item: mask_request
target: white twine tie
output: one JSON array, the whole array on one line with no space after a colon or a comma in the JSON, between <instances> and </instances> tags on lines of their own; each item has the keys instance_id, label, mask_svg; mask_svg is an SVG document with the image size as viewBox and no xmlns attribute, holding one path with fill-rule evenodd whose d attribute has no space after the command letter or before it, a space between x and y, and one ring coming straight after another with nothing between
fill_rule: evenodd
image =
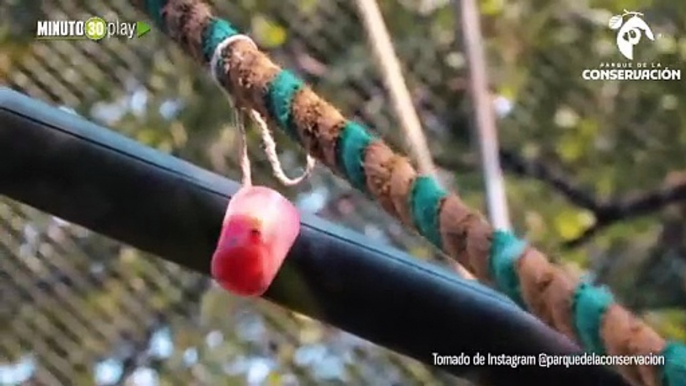
<instances>
[{"instance_id":1,"label":"white twine tie","mask_svg":"<svg viewBox=\"0 0 686 386\"><path fill-rule=\"evenodd\" d=\"M241 142L240 157L240 164L242 175L242 184L249 187L252 183L251 172L251 168L247 145L247 138L243 115L245 111L234 103L233 97L225 90L218 77L227 69L218 67L223 63L224 52L230 45L242 40L248 42L256 48L258 48L251 38L242 34L238 34L227 38L218 44L212 56L210 64L212 78L217 82L232 106L237 112L236 123L240 131ZM248 112L250 117L258 126L267 158L271 166L274 177L286 186L293 186L298 184L307 178L313 170L316 164L315 158L308 154L305 171L299 177L293 178L288 177L284 172L276 150L276 143L266 121L257 111L250 109Z\"/></svg>"}]
</instances>

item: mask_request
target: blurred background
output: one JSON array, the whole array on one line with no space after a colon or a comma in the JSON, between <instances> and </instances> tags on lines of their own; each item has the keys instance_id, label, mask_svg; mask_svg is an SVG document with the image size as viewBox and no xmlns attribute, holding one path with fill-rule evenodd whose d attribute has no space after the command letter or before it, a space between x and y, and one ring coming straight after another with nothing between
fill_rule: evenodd
<instances>
[{"instance_id":1,"label":"blurred background","mask_svg":"<svg viewBox=\"0 0 686 386\"><path fill-rule=\"evenodd\" d=\"M686 3L679 1L606 0L599 1L479 0L489 80L489 97L495 109L510 216L516 232L536 244L560 264L610 286L621 300L668 338L686 340L686 127L686 89L682 81L592 82L581 80L581 70L620 60L608 19L624 9L642 11L659 40L641 46L641 58L681 69L686 61ZM422 385L469 384L345 333L262 301L247 302L214 288L209 279L0 196L0 385L285 385L334 384ZM138 40L106 39L99 42L34 40L36 20L99 17L133 22L146 19L125 0L3 0L0 4L0 83L95 121L143 143L238 180L237 139L232 108L207 74L156 29ZM214 11L250 34L280 64L295 71L348 116L366 123L400 150L407 146L354 0L214 1ZM485 209L484 180L472 126L472 101L457 4L448 0L378 0L435 163L444 181L474 207ZM302 211L314 213L410 252L415 257L445 263L433 249L321 166L309 181L291 189L276 185L256 137L250 133L255 182L276 187L294 200ZM305 154L278 132L282 162L291 176L303 168Z\"/></svg>"}]
</instances>

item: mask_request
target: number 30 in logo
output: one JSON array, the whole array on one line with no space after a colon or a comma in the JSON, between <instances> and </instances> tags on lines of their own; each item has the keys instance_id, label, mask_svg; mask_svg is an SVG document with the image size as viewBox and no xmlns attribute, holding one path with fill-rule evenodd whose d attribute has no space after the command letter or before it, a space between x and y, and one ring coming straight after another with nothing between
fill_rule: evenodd
<instances>
[{"instance_id":1,"label":"number 30 in logo","mask_svg":"<svg viewBox=\"0 0 686 386\"><path fill-rule=\"evenodd\" d=\"M85 23L85 34L87 38L97 41L105 37L107 30L107 26L105 20L101 18L97 17L93 17L88 19Z\"/></svg>"}]
</instances>

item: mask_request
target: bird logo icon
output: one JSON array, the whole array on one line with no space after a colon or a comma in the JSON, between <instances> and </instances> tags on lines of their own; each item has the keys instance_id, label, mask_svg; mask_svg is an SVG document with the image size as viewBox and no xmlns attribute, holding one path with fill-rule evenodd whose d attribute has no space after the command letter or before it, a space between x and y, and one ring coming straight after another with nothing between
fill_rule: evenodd
<instances>
[{"instance_id":1,"label":"bird logo icon","mask_svg":"<svg viewBox=\"0 0 686 386\"><path fill-rule=\"evenodd\" d=\"M611 17L608 24L611 29L618 30L616 40L618 48L621 54L629 60L633 60L634 54L634 47L640 42L643 35L654 42L655 37L651 29L643 19L643 14L638 12L630 12L625 9L623 15L615 15ZM624 22L625 16L630 18Z\"/></svg>"}]
</instances>

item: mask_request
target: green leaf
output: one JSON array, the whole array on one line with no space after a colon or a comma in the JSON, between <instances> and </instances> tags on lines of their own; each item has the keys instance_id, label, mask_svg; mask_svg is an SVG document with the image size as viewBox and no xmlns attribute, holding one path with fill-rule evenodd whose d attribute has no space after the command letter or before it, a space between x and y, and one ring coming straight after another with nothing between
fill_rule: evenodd
<instances>
[{"instance_id":1,"label":"green leaf","mask_svg":"<svg viewBox=\"0 0 686 386\"><path fill-rule=\"evenodd\" d=\"M496 16L503 12L504 6L504 0L485 0L479 2L479 7L482 14L488 16Z\"/></svg>"},{"instance_id":2,"label":"green leaf","mask_svg":"<svg viewBox=\"0 0 686 386\"><path fill-rule=\"evenodd\" d=\"M590 212L567 209L560 210L554 220L555 228L560 237L566 240L571 240L580 236L582 232L594 223L595 219Z\"/></svg>"},{"instance_id":3,"label":"green leaf","mask_svg":"<svg viewBox=\"0 0 686 386\"><path fill-rule=\"evenodd\" d=\"M253 20L253 27L255 34L261 45L270 48L275 48L280 46L285 43L287 37L287 33L286 29L275 22L263 16L256 16Z\"/></svg>"}]
</instances>

